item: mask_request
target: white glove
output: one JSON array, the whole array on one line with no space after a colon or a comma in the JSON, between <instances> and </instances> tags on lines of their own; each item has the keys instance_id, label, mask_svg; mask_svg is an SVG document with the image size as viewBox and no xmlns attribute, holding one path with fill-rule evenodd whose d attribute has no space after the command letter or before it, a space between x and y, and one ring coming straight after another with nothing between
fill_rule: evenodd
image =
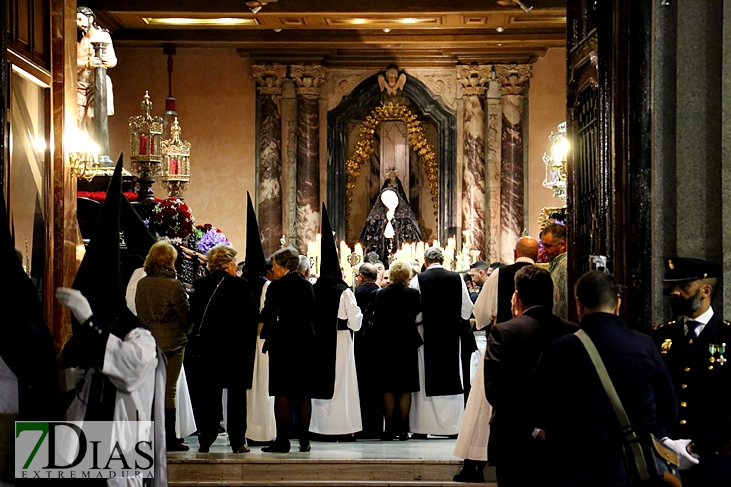
<instances>
[{"instance_id":1,"label":"white glove","mask_svg":"<svg viewBox=\"0 0 731 487\"><path fill-rule=\"evenodd\" d=\"M59 376L59 384L60 392L64 393L76 388L77 384L84 379L86 372L81 368L72 367L62 371Z\"/></svg>"},{"instance_id":2,"label":"white glove","mask_svg":"<svg viewBox=\"0 0 731 487\"><path fill-rule=\"evenodd\" d=\"M667 447L677 453L679 460L679 470L688 470L699 463L697 455L689 453L688 446L692 441L688 439L673 440L667 437L662 439L662 443Z\"/></svg>"},{"instance_id":3,"label":"white glove","mask_svg":"<svg viewBox=\"0 0 731 487\"><path fill-rule=\"evenodd\" d=\"M81 325L88 320L93 314L90 304L80 291L74 289L61 287L56 289L56 296L59 302L63 305L69 307L74 316Z\"/></svg>"}]
</instances>

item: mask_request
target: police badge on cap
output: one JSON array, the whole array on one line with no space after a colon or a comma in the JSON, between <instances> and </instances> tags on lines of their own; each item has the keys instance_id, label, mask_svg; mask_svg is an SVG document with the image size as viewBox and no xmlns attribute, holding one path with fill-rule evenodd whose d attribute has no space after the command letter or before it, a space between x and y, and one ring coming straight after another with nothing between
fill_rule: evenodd
<instances>
[{"instance_id":1,"label":"police badge on cap","mask_svg":"<svg viewBox=\"0 0 731 487\"><path fill-rule=\"evenodd\" d=\"M670 257L665 259L665 277L662 282L670 283L691 281L721 277L721 267L711 262L700 259L676 257Z\"/></svg>"}]
</instances>

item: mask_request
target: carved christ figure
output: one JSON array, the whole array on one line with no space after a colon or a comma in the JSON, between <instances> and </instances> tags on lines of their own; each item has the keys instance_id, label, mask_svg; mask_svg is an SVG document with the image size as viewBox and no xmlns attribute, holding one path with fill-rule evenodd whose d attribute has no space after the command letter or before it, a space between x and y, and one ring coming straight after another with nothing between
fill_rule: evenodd
<instances>
[{"instance_id":1,"label":"carved christ figure","mask_svg":"<svg viewBox=\"0 0 731 487\"><path fill-rule=\"evenodd\" d=\"M382 93L384 90L389 95L396 95L398 91L402 90L405 85L407 79L405 73L399 74L398 68L394 65L391 65L386 69L385 76L382 74L378 76L378 82Z\"/></svg>"},{"instance_id":2,"label":"carved christ figure","mask_svg":"<svg viewBox=\"0 0 731 487\"><path fill-rule=\"evenodd\" d=\"M95 102L94 97L94 68L101 66L112 68L116 66L117 60L111 38L108 32L96 23L96 17L93 11L87 7L79 6L77 10L77 27L78 31L77 54L77 95L78 125L80 130L89 135L90 139L95 140L93 124ZM107 115L114 115L113 95L111 81L108 75L106 79L107 97ZM103 53L101 57L96 57L92 43L96 42L104 43Z\"/></svg>"}]
</instances>

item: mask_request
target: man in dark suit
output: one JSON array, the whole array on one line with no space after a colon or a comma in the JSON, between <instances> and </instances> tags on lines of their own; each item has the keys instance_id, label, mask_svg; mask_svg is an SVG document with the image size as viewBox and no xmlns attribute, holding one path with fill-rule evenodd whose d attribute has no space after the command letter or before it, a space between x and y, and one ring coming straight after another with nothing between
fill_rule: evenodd
<instances>
[{"instance_id":1,"label":"man in dark suit","mask_svg":"<svg viewBox=\"0 0 731 487\"><path fill-rule=\"evenodd\" d=\"M365 322L359 331L355 332L354 349L363 430L356 435L362 439L379 439L383 433L383 397L377 381L378 359L373 330L369 330ZM359 284L355 289L356 302L365 316L372 294L380 289L376 281L378 277L378 270L374 264L366 262L361 265L357 278Z\"/></svg>"},{"instance_id":2,"label":"man in dark suit","mask_svg":"<svg viewBox=\"0 0 731 487\"><path fill-rule=\"evenodd\" d=\"M731 322L722 320L720 315L715 313L711 304L718 287L718 279L721 275L721 268L709 262L697 259L672 257L665 260L666 272L664 282L672 285L670 291L675 319L668 323L654 327L652 334L673 380L680 407L680 413L668 431L670 437L676 439L675 446L693 455L700 463L696 466L688 463L682 474L683 486L698 487L731 486L731 366L724 365L727 360L726 345L731 345Z\"/></svg>"},{"instance_id":3,"label":"man in dark suit","mask_svg":"<svg viewBox=\"0 0 731 487\"><path fill-rule=\"evenodd\" d=\"M574 333L555 340L545 351L535 373L535 384L528 399L533 408L531 426L544 430L536 436L545 438L551 469L542 469L541 474L551 478L554 484L566 487L584 487L589 486L624 487L630 485L622 447L624 440L622 427L584 345ZM618 315L621 302L617 285L612 275L599 271L592 271L580 277L575 286L576 309L582 329L594 343L637 436L652 433L661 438L675 419L678 407L671 379L656 347L648 336L630 329Z\"/></svg>"},{"instance_id":4,"label":"man in dark suit","mask_svg":"<svg viewBox=\"0 0 731 487\"><path fill-rule=\"evenodd\" d=\"M517 271L514 280L515 289L512 299L513 319L493 326L490 332L484 362L485 394L494 411L488 445L488 460L495 465L499 487L531 485L539 485L537 474L542 475L544 444L532 435L534 426L527 417L527 395L535 366L546 347L554 340L577 330L578 325L559 318L552 313L554 286L552 278L546 270L534 265L527 265Z\"/></svg>"}]
</instances>

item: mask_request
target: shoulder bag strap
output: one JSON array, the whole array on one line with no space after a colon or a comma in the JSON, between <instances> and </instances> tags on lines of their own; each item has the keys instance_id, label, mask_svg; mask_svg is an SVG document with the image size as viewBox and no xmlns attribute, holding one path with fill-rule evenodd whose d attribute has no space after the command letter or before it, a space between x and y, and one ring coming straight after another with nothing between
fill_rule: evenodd
<instances>
[{"instance_id":1,"label":"shoulder bag strap","mask_svg":"<svg viewBox=\"0 0 731 487\"><path fill-rule=\"evenodd\" d=\"M575 334L580 340L584 346L594 366L602 384L622 427L622 431L628 441L636 438L636 435L632 429L630 421L602 360L592 340L584 331L580 329Z\"/></svg>"},{"instance_id":2,"label":"shoulder bag strap","mask_svg":"<svg viewBox=\"0 0 731 487\"><path fill-rule=\"evenodd\" d=\"M202 328L208 308L212 300L218 289L224 280L225 280L226 276L224 276L219 282L215 288L214 291L209 299L203 314L201 320L200 326L198 328L197 337L200 337Z\"/></svg>"},{"instance_id":3,"label":"shoulder bag strap","mask_svg":"<svg viewBox=\"0 0 731 487\"><path fill-rule=\"evenodd\" d=\"M631 449L633 456L640 478L645 481L650 480L649 470L641 446L638 442L634 441L637 437L631 426L629 419L601 358L591 338L581 329L574 333L580 340L586 349L613 407L622 427L622 431Z\"/></svg>"}]
</instances>

